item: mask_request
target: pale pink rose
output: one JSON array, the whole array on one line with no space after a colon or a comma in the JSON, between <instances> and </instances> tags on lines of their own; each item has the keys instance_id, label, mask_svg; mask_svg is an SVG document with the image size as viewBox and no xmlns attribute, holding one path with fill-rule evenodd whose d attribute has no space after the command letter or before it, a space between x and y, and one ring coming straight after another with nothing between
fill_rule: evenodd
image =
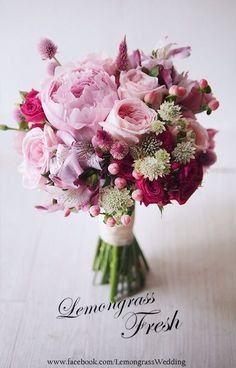
<instances>
[{"instance_id":1,"label":"pale pink rose","mask_svg":"<svg viewBox=\"0 0 236 368\"><path fill-rule=\"evenodd\" d=\"M108 131L114 138L125 141L127 143L138 143L141 136L149 131L151 123L155 120L156 116L156 112L139 99L137 98L127 98L127 99L116 101L112 110L105 122L99 124L103 126L104 130Z\"/></svg>"},{"instance_id":2,"label":"pale pink rose","mask_svg":"<svg viewBox=\"0 0 236 368\"><path fill-rule=\"evenodd\" d=\"M87 128L95 132L98 126L98 122L105 120L112 108L115 100L118 98L116 85L113 77L111 77L101 68L95 69L73 64L61 67L56 67L55 76L47 81L44 85L41 91L41 100L45 114L50 123L58 129L71 133L74 137L79 135L78 131L83 128Z\"/></svg>"},{"instance_id":3,"label":"pale pink rose","mask_svg":"<svg viewBox=\"0 0 236 368\"><path fill-rule=\"evenodd\" d=\"M206 129L199 123L194 119L187 118L188 126L187 124L187 129L193 131L195 135L195 137L194 144L197 150L205 151L208 147L208 133Z\"/></svg>"},{"instance_id":4,"label":"pale pink rose","mask_svg":"<svg viewBox=\"0 0 236 368\"><path fill-rule=\"evenodd\" d=\"M18 170L23 174L23 183L26 188L32 189L41 187L44 184L45 180L42 175L48 171L50 159L53 151L58 144L58 140L52 128L47 125L45 125L43 130L37 127L33 129L26 133L22 143L22 147L23 161Z\"/></svg>"},{"instance_id":5,"label":"pale pink rose","mask_svg":"<svg viewBox=\"0 0 236 368\"><path fill-rule=\"evenodd\" d=\"M121 72L120 77L120 86L118 92L120 99L123 99L131 97L135 97L139 98L143 100L145 95L149 94L154 91L156 91L163 96L164 89L167 93L166 87L164 86L159 87L159 83L157 78L148 75L140 70L132 69L126 72Z\"/></svg>"}]
</instances>

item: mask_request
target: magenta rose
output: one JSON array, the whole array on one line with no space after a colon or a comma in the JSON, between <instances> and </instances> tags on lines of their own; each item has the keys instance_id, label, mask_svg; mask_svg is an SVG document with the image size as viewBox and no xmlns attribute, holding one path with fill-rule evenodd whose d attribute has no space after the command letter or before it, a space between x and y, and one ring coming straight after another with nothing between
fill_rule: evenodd
<instances>
[{"instance_id":1,"label":"magenta rose","mask_svg":"<svg viewBox=\"0 0 236 368\"><path fill-rule=\"evenodd\" d=\"M156 118L157 113L138 98L127 98L127 99L116 101L112 109L105 122L101 124L104 129L109 132L112 136L118 140L122 140L129 144L134 144L138 143L141 136L148 132L150 129L151 124Z\"/></svg>"},{"instance_id":2,"label":"magenta rose","mask_svg":"<svg viewBox=\"0 0 236 368\"><path fill-rule=\"evenodd\" d=\"M166 185L168 189L169 195L171 200L175 200L181 205L186 203L186 202L199 186L201 184L203 176L203 168L201 163L197 160L191 160L189 163L181 167L172 174L166 177Z\"/></svg>"},{"instance_id":3,"label":"magenta rose","mask_svg":"<svg viewBox=\"0 0 236 368\"><path fill-rule=\"evenodd\" d=\"M27 94L25 101L20 107L21 112L25 118L27 122L39 123L46 119L39 96L39 92L33 89Z\"/></svg>"},{"instance_id":4,"label":"magenta rose","mask_svg":"<svg viewBox=\"0 0 236 368\"><path fill-rule=\"evenodd\" d=\"M143 194L143 198L142 202L147 206L150 204L156 204L160 206L163 206L169 203L169 200L168 195L165 191L163 187L163 185L160 179L155 180L151 181L142 177L138 180L136 182L136 187L141 190Z\"/></svg>"},{"instance_id":5,"label":"magenta rose","mask_svg":"<svg viewBox=\"0 0 236 368\"><path fill-rule=\"evenodd\" d=\"M57 67L54 77L47 81L41 91L41 101L46 115L51 124L58 129L69 132L74 136L83 128L87 128L91 131L96 132L99 122L104 121L107 117L115 102L118 98L116 85L114 79L107 74L102 67L93 68L88 66L70 64L62 67Z\"/></svg>"}]
</instances>

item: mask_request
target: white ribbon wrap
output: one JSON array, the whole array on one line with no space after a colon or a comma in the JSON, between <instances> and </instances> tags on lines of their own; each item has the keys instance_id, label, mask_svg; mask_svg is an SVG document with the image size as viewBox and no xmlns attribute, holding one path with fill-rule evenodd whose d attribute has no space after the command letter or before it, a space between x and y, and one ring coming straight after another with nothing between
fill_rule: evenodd
<instances>
[{"instance_id":1,"label":"white ribbon wrap","mask_svg":"<svg viewBox=\"0 0 236 368\"><path fill-rule=\"evenodd\" d=\"M123 225L111 227L107 226L103 221L103 216L99 216L100 238L105 242L111 245L116 246L126 246L130 245L133 241L134 237L133 233L134 217L134 212L131 217L131 221L129 225L127 226L123 226Z\"/></svg>"}]
</instances>

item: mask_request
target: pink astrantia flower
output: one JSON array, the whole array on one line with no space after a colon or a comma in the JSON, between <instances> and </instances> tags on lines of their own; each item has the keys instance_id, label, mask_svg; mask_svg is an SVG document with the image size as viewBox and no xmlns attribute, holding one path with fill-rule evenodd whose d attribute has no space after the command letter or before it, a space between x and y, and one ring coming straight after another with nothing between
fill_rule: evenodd
<instances>
[{"instance_id":1,"label":"pink astrantia flower","mask_svg":"<svg viewBox=\"0 0 236 368\"><path fill-rule=\"evenodd\" d=\"M37 127L33 129L26 133L23 139L22 143L22 147L23 161L18 170L23 174L23 183L26 188L32 189L41 187L45 182L45 178L41 175L44 174L49 170L49 166L50 160L52 156L53 151L58 144L58 139L55 134L51 127L45 124L44 130Z\"/></svg>"},{"instance_id":2,"label":"pink astrantia flower","mask_svg":"<svg viewBox=\"0 0 236 368\"><path fill-rule=\"evenodd\" d=\"M114 80L102 69L91 69L71 64L64 67L58 67L54 77L46 82L43 87L41 93L41 99L44 111L50 123L58 129L69 132L75 136L77 132L83 128L88 128L95 132L98 127L98 122L104 121L111 110L115 100L118 98L117 93L117 89Z\"/></svg>"},{"instance_id":3,"label":"pink astrantia flower","mask_svg":"<svg viewBox=\"0 0 236 368\"><path fill-rule=\"evenodd\" d=\"M41 39L38 45L38 50L43 60L47 59L51 59L54 57L55 57L57 51L57 47L54 43L54 42L47 38L42 38L44 39Z\"/></svg>"},{"instance_id":4,"label":"pink astrantia flower","mask_svg":"<svg viewBox=\"0 0 236 368\"><path fill-rule=\"evenodd\" d=\"M123 159L128 153L129 151L129 147L125 142L121 142L118 141L114 142L111 148L111 150L110 152L113 157L114 158L119 160Z\"/></svg>"},{"instance_id":5,"label":"pink astrantia flower","mask_svg":"<svg viewBox=\"0 0 236 368\"><path fill-rule=\"evenodd\" d=\"M151 124L156 118L156 112L148 107L147 107L145 103L140 100L136 98L128 98L123 100L115 102L112 110L107 118L106 122L100 123L106 131L108 131L114 138L122 140L129 144L130 143L138 143L141 136L149 131Z\"/></svg>"}]
</instances>

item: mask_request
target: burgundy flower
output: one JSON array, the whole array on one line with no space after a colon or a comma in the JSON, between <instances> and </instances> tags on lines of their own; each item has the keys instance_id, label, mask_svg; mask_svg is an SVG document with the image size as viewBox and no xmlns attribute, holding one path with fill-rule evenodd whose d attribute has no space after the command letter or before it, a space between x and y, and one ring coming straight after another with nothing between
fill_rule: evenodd
<instances>
[{"instance_id":1,"label":"burgundy flower","mask_svg":"<svg viewBox=\"0 0 236 368\"><path fill-rule=\"evenodd\" d=\"M150 204L158 204L159 206L163 206L169 203L170 203L168 196L168 195L164 189L161 180L159 179L151 181L142 177L142 178L136 181L136 187L141 190L143 194L143 198L142 202L147 206Z\"/></svg>"},{"instance_id":2,"label":"burgundy flower","mask_svg":"<svg viewBox=\"0 0 236 368\"><path fill-rule=\"evenodd\" d=\"M38 96L39 92L33 89L27 94L27 95L24 103L20 106L21 112L25 118L27 122L30 122L37 123L41 122L46 118L44 112L42 108L41 102Z\"/></svg>"},{"instance_id":3,"label":"burgundy flower","mask_svg":"<svg viewBox=\"0 0 236 368\"><path fill-rule=\"evenodd\" d=\"M167 126L167 129L160 134L157 135L157 139L161 141L162 143L161 149L162 148L164 148L169 153L173 151L174 147L174 138L172 134L168 128Z\"/></svg>"},{"instance_id":4,"label":"burgundy flower","mask_svg":"<svg viewBox=\"0 0 236 368\"><path fill-rule=\"evenodd\" d=\"M133 181L135 180L133 176L132 177L133 167L133 158L129 155L127 155L124 159L118 160L112 160L111 164L112 163L117 163L119 166L119 177L126 179L128 181Z\"/></svg>"},{"instance_id":5,"label":"burgundy flower","mask_svg":"<svg viewBox=\"0 0 236 368\"><path fill-rule=\"evenodd\" d=\"M181 205L185 203L200 185L202 181L203 175L203 168L201 163L197 160L191 160L190 162L166 177L166 184L169 194L171 200L175 200Z\"/></svg>"}]
</instances>

